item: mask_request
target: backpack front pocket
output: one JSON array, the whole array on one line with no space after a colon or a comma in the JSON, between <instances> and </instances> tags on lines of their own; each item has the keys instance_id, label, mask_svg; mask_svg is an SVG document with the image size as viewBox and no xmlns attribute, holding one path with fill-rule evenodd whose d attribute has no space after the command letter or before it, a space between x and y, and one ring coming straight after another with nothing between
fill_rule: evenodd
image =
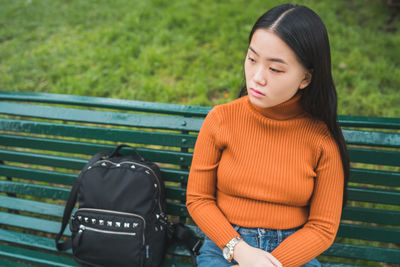
<instances>
[{"instance_id":1,"label":"backpack front pocket","mask_svg":"<svg viewBox=\"0 0 400 267\"><path fill-rule=\"evenodd\" d=\"M71 225L73 254L76 260L85 265L94 266L127 266L138 267L142 266L145 252L144 247L145 242L144 238L145 226L145 220L140 215L110 211L89 209L79 209L73 217Z\"/></svg>"}]
</instances>

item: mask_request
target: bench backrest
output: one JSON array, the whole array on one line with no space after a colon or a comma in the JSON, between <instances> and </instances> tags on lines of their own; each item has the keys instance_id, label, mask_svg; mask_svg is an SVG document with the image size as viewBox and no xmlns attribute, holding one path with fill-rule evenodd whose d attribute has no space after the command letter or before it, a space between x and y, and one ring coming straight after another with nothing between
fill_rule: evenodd
<instances>
[{"instance_id":1,"label":"bench backrest","mask_svg":"<svg viewBox=\"0 0 400 267\"><path fill-rule=\"evenodd\" d=\"M50 240L59 229L59 223L63 210L63 204L78 173L89 157L99 151L112 149L117 143L126 143L136 147L146 158L159 164L166 183L168 203L168 213L173 221L179 221L189 225L193 224L185 206L187 180L194 145L203 120L211 108L102 98L48 94L0 92L0 161L0 210L0 249L4 242L25 246L33 246L46 250L54 250L54 245ZM400 263L400 119L338 116L349 148L352 165L349 189L349 205L345 208L336 242L324 255L323 260L335 261L336 257L351 258L375 261ZM189 256L188 252L179 246L170 248L170 254ZM201 235L197 227L191 228Z\"/></svg>"}]
</instances>

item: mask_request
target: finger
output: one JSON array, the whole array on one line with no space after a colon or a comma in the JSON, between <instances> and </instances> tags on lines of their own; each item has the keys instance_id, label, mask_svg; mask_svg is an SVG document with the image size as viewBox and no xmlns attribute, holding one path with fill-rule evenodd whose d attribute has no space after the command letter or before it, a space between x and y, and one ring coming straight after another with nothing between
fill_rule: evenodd
<instances>
[{"instance_id":1,"label":"finger","mask_svg":"<svg viewBox=\"0 0 400 267\"><path fill-rule=\"evenodd\" d=\"M282 267L282 265L272 254L268 253L267 252L267 256L268 258L274 266L278 267Z\"/></svg>"}]
</instances>

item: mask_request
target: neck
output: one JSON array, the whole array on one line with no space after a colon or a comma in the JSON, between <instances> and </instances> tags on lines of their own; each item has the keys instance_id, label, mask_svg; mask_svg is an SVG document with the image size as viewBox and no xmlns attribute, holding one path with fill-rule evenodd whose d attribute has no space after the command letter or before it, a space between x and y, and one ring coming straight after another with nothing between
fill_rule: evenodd
<instances>
[{"instance_id":1,"label":"neck","mask_svg":"<svg viewBox=\"0 0 400 267\"><path fill-rule=\"evenodd\" d=\"M246 100L251 108L261 115L270 119L277 120L287 120L295 118L305 113L300 101L302 96L302 92L300 89L292 98L284 102L274 106L266 108L262 108L255 105L251 102L248 95Z\"/></svg>"}]
</instances>

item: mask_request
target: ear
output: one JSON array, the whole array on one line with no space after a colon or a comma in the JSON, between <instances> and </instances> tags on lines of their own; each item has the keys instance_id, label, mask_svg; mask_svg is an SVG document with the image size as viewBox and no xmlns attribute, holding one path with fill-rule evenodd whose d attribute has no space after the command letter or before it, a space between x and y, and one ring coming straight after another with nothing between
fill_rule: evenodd
<instances>
[{"instance_id":1,"label":"ear","mask_svg":"<svg viewBox=\"0 0 400 267\"><path fill-rule=\"evenodd\" d=\"M308 86L311 82L312 78L312 74L313 70L310 70L306 72L304 78L301 82L300 84L299 89L303 89Z\"/></svg>"}]
</instances>

